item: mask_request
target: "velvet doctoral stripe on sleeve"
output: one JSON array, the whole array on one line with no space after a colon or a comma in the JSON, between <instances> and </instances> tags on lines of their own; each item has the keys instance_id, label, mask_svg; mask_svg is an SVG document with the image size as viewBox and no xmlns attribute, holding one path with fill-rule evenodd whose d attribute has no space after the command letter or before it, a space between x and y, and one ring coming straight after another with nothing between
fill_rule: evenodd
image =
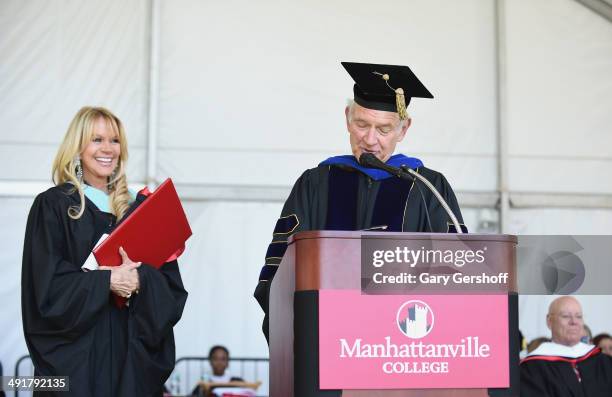
<instances>
[{"instance_id":1,"label":"velvet doctoral stripe on sleeve","mask_svg":"<svg viewBox=\"0 0 612 397\"><path fill-rule=\"evenodd\" d=\"M284 205L280 215L275 224L271 241L266 252L265 263L260 272L258 283L255 290L254 295L265 314L262 326L264 334L268 339L268 304L270 284L286 250L288 239L297 232L322 228L325 218L326 202L322 202L320 187L326 184L328 167L318 167L306 171L300 176L294 185L291 192Z\"/></svg>"}]
</instances>

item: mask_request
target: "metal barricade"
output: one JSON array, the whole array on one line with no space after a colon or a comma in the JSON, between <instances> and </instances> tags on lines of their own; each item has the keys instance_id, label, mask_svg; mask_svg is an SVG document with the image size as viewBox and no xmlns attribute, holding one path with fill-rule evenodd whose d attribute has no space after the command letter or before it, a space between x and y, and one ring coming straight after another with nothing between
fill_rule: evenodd
<instances>
[{"instance_id":1,"label":"metal barricade","mask_svg":"<svg viewBox=\"0 0 612 397\"><path fill-rule=\"evenodd\" d=\"M212 371L207 357L197 356L190 356L177 359L174 370L166 383L167 389L174 395L190 395L200 381L207 381ZM230 357L228 370L232 377L238 377L248 382L255 382L260 381L261 385L256 392L258 397L267 397L269 394L269 358L256 358Z\"/></svg>"},{"instance_id":2,"label":"metal barricade","mask_svg":"<svg viewBox=\"0 0 612 397\"><path fill-rule=\"evenodd\" d=\"M199 381L207 380L212 371L207 357L195 356L189 356L176 359L175 368L166 383L166 386L173 395L190 395L197 385ZM238 377L250 382L262 382L257 392L257 397L267 397L269 394L269 358L256 358L230 357L228 370L234 377ZM34 369L29 355L24 355L16 361L14 372L15 376L26 375L34 375ZM14 396L30 396L32 392L21 392L15 391ZM29 362L29 366L26 370L22 367Z\"/></svg>"},{"instance_id":3,"label":"metal barricade","mask_svg":"<svg viewBox=\"0 0 612 397\"><path fill-rule=\"evenodd\" d=\"M18 359L15 365L14 372L15 377L20 376L30 376L34 375L34 369L33 364L29 355L24 355ZM33 392L21 392L22 394L17 390L14 390L14 397L25 396L31 396ZM23 363L28 363L29 361L29 365L26 371L22 372L20 370Z\"/></svg>"}]
</instances>

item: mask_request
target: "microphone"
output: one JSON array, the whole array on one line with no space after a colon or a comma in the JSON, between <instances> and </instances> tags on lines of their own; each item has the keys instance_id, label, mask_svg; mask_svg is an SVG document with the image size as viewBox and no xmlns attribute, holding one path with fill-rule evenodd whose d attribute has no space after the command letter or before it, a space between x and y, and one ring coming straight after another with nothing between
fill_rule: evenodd
<instances>
[{"instance_id":1,"label":"microphone","mask_svg":"<svg viewBox=\"0 0 612 397\"><path fill-rule=\"evenodd\" d=\"M407 179L412 181L414 178L399 168L391 166L383 162L379 159L372 153L365 152L360 155L359 160L359 164L364 167L369 168L381 169L397 177Z\"/></svg>"},{"instance_id":2,"label":"microphone","mask_svg":"<svg viewBox=\"0 0 612 397\"><path fill-rule=\"evenodd\" d=\"M423 182L436 197L444 209L451 220L458 234L462 234L463 232L457 218L442 196L433 185L430 181L415 171L406 166L402 166L401 168L394 167L384 163L373 154L365 152L360 155L359 160L359 164L364 167L380 169L400 178L406 179L414 181L416 178Z\"/></svg>"}]
</instances>

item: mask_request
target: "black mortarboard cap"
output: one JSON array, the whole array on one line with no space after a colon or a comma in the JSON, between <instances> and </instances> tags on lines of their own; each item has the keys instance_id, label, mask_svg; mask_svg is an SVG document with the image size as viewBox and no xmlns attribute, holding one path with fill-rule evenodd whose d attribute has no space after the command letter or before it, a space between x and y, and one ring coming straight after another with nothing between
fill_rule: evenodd
<instances>
[{"instance_id":1,"label":"black mortarboard cap","mask_svg":"<svg viewBox=\"0 0 612 397\"><path fill-rule=\"evenodd\" d=\"M406 116L406 108L412 97L432 98L434 97L407 66L342 62L343 66L355 82L354 89L354 101L364 107L376 110L397 112L403 120Z\"/></svg>"}]
</instances>

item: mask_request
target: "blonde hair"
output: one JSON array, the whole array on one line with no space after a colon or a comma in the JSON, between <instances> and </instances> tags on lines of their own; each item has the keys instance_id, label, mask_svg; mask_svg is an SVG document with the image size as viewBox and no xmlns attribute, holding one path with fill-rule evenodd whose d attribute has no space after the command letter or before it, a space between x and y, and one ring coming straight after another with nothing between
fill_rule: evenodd
<instances>
[{"instance_id":1,"label":"blonde hair","mask_svg":"<svg viewBox=\"0 0 612 397\"><path fill-rule=\"evenodd\" d=\"M52 168L52 180L57 185L70 182L74 187L73 191L78 191L80 202L80 206L71 206L68 211L68 215L73 219L79 219L85 211L85 200L83 187L76 174L76 163L80 155L93 138L95 122L101 118L105 120L109 126L117 136L120 146L120 154L117 167L108 185L112 187L109 197L111 212L116 216L118 220L122 218L129 206L130 196L127 186L127 179L125 173L125 168L128 158L127 141L124 128L119 118L107 109L100 107L82 107L71 122L55 157Z\"/></svg>"}]
</instances>

